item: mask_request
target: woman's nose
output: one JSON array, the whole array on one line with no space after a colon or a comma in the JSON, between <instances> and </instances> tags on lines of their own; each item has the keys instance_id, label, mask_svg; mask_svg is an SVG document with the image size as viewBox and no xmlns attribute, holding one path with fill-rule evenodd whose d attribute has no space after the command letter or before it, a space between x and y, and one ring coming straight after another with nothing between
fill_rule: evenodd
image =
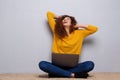
<instances>
[{"instance_id":1,"label":"woman's nose","mask_svg":"<svg viewBox=\"0 0 120 80\"><path fill-rule=\"evenodd\" d=\"M67 19L64 19L64 21L67 21Z\"/></svg>"}]
</instances>

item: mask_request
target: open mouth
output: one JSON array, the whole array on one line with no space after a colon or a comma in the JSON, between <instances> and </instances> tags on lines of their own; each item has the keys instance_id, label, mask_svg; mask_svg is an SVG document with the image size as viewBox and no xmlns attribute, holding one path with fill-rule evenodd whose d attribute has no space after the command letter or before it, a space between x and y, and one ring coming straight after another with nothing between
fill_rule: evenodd
<instances>
[{"instance_id":1,"label":"open mouth","mask_svg":"<svg viewBox=\"0 0 120 80\"><path fill-rule=\"evenodd\" d=\"M63 22L64 24L68 22Z\"/></svg>"}]
</instances>

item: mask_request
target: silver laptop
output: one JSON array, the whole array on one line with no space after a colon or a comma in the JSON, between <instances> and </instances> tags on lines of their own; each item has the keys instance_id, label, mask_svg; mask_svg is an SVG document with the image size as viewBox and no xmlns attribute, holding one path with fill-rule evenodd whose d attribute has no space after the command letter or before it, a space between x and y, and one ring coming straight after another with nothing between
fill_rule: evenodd
<instances>
[{"instance_id":1,"label":"silver laptop","mask_svg":"<svg viewBox=\"0 0 120 80\"><path fill-rule=\"evenodd\" d=\"M71 54L62 54L52 53L52 63L59 66L64 67L73 67L77 65L79 60L79 55Z\"/></svg>"}]
</instances>

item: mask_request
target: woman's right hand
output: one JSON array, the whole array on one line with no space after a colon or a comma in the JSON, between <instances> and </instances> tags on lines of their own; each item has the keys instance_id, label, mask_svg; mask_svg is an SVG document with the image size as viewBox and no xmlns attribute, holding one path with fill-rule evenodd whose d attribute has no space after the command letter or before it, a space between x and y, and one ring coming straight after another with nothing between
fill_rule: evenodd
<instances>
[{"instance_id":1,"label":"woman's right hand","mask_svg":"<svg viewBox=\"0 0 120 80\"><path fill-rule=\"evenodd\" d=\"M55 14L54 19L57 19L61 17L57 15L56 15Z\"/></svg>"}]
</instances>

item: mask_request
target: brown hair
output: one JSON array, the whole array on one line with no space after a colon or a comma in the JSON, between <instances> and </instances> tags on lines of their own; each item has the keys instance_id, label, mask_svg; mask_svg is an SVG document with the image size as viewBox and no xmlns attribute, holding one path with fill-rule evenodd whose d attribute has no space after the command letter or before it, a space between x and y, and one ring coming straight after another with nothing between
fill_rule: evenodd
<instances>
[{"instance_id":1,"label":"brown hair","mask_svg":"<svg viewBox=\"0 0 120 80\"><path fill-rule=\"evenodd\" d=\"M55 33L58 37L62 39L63 38L66 36L68 36L66 30L65 31L64 27L62 23L62 20L66 17L70 17L71 21L70 32L71 33L75 30L74 26L78 23L77 22L74 17L68 15L64 15L60 17L61 18L56 19L55 32Z\"/></svg>"}]
</instances>

